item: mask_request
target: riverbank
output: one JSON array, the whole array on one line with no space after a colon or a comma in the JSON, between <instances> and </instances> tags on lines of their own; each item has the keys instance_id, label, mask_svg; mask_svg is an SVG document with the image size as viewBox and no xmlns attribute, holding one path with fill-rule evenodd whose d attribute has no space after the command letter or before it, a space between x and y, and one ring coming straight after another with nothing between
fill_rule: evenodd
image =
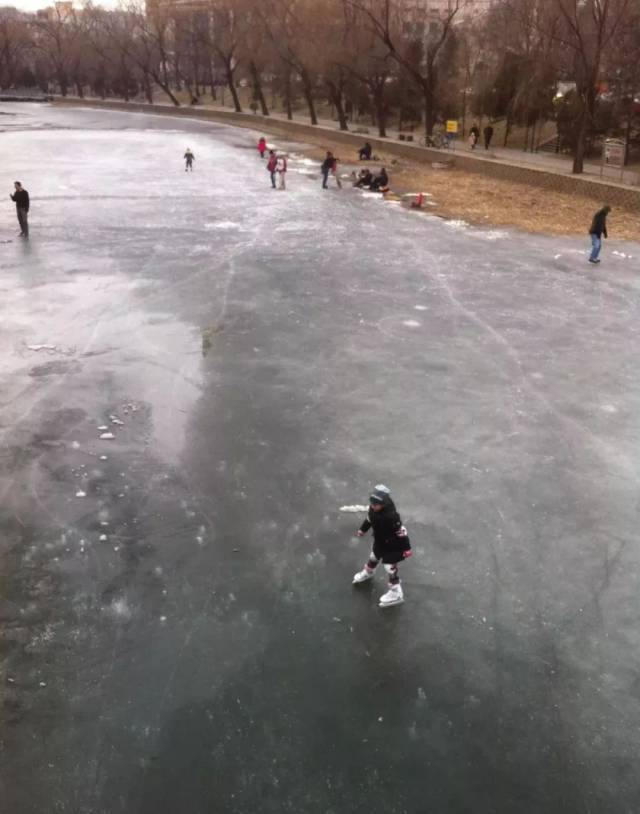
<instances>
[{"instance_id":1,"label":"riverbank","mask_svg":"<svg viewBox=\"0 0 640 814\"><path fill-rule=\"evenodd\" d=\"M337 130L322 126L315 127L301 122L241 113L210 107L189 108L103 100L58 99L55 104L73 105L211 120L251 129L301 144L299 151L319 161L329 149L346 161L356 156L357 147L366 139L372 143L374 151L389 172L392 190L400 196L413 192L429 192L431 196L425 210L441 216L484 226L513 227L533 233L568 235L585 235L595 210L608 202L613 208L609 221L612 238L637 240L640 233L640 190L617 184L518 165L460 151L453 153ZM434 169L433 163L449 165L446 169Z\"/></svg>"}]
</instances>

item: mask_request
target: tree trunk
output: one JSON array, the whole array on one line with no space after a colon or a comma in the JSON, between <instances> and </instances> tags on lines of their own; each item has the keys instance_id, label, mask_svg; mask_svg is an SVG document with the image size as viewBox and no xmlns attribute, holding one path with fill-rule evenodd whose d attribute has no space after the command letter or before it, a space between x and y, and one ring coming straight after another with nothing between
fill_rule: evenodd
<instances>
[{"instance_id":1,"label":"tree trunk","mask_svg":"<svg viewBox=\"0 0 640 814\"><path fill-rule=\"evenodd\" d=\"M252 78L255 99L259 103L261 110L263 116L269 116L269 110L267 106L266 100L263 92L259 73L255 63L252 59L249 64L250 71Z\"/></svg>"},{"instance_id":2,"label":"tree trunk","mask_svg":"<svg viewBox=\"0 0 640 814\"><path fill-rule=\"evenodd\" d=\"M341 91L335 83L327 79L327 83L329 90L330 99L335 108L339 123L339 129L342 131L348 131L348 126L347 119L345 114Z\"/></svg>"},{"instance_id":3,"label":"tree trunk","mask_svg":"<svg viewBox=\"0 0 640 814\"><path fill-rule=\"evenodd\" d=\"M426 87L423 88L424 100L425 134L430 137L433 133L433 129L435 124L435 112L433 102L433 98L431 92Z\"/></svg>"},{"instance_id":4,"label":"tree trunk","mask_svg":"<svg viewBox=\"0 0 640 814\"><path fill-rule=\"evenodd\" d=\"M285 105L288 121L293 119L292 107L291 90L291 74L289 69L287 68L285 76Z\"/></svg>"},{"instance_id":5,"label":"tree trunk","mask_svg":"<svg viewBox=\"0 0 640 814\"><path fill-rule=\"evenodd\" d=\"M175 106L179 108L180 103L171 90L168 84L163 81L157 74L153 75L154 80L163 91L170 99Z\"/></svg>"},{"instance_id":6,"label":"tree trunk","mask_svg":"<svg viewBox=\"0 0 640 814\"><path fill-rule=\"evenodd\" d=\"M505 119L505 131L503 143L503 147L507 147L510 133L511 129L511 113L508 109Z\"/></svg>"},{"instance_id":7,"label":"tree trunk","mask_svg":"<svg viewBox=\"0 0 640 814\"><path fill-rule=\"evenodd\" d=\"M153 93L151 84L148 73L145 72L143 75L143 85L146 98L149 104L153 104Z\"/></svg>"},{"instance_id":8,"label":"tree trunk","mask_svg":"<svg viewBox=\"0 0 640 814\"><path fill-rule=\"evenodd\" d=\"M627 120L625 134L625 147L624 166L628 165L630 157L630 143L634 106L634 102L636 95L635 87L632 86L632 91L630 97L629 108L627 116Z\"/></svg>"},{"instance_id":9,"label":"tree trunk","mask_svg":"<svg viewBox=\"0 0 640 814\"><path fill-rule=\"evenodd\" d=\"M58 71L58 81L60 88L60 92L63 97L66 97L68 92L68 84L66 76L63 70Z\"/></svg>"},{"instance_id":10,"label":"tree trunk","mask_svg":"<svg viewBox=\"0 0 640 814\"><path fill-rule=\"evenodd\" d=\"M233 71L229 61L225 66L226 71L227 83L232 96L235 112L241 113L242 109L236 87L235 85Z\"/></svg>"},{"instance_id":11,"label":"tree trunk","mask_svg":"<svg viewBox=\"0 0 640 814\"><path fill-rule=\"evenodd\" d=\"M311 84L307 71L303 70L301 73L301 77L303 85L303 93L308 106L311 124L316 126L318 122L315 109Z\"/></svg>"},{"instance_id":12,"label":"tree trunk","mask_svg":"<svg viewBox=\"0 0 640 814\"><path fill-rule=\"evenodd\" d=\"M373 97L374 102L375 116L377 120L378 130L380 137L386 137L386 115L384 95L384 83L379 83L375 85Z\"/></svg>"},{"instance_id":13,"label":"tree trunk","mask_svg":"<svg viewBox=\"0 0 640 814\"><path fill-rule=\"evenodd\" d=\"M572 170L572 174L583 174L589 121L591 117L592 107L591 102L595 103L595 91L592 89L586 91L583 96L581 93L582 103L582 109Z\"/></svg>"},{"instance_id":14,"label":"tree trunk","mask_svg":"<svg viewBox=\"0 0 640 814\"><path fill-rule=\"evenodd\" d=\"M208 59L208 64L209 84L212 101L217 101L217 97L215 85L215 79L212 60Z\"/></svg>"}]
</instances>

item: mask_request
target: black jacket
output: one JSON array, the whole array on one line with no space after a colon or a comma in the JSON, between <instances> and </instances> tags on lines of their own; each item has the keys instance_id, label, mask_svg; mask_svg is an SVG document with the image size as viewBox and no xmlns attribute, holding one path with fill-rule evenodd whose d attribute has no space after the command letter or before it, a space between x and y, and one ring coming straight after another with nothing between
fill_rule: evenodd
<instances>
[{"instance_id":1,"label":"black jacket","mask_svg":"<svg viewBox=\"0 0 640 814\"><path fill-rule=\"evenodd\" d=\"M376 513L370 507L367 516L359 529L364 533L371 528L373 532L374 545L381 548L398 550L408 550L410 546L409 539L403 528L401 519L392 500Z\"/></svg>"},{"instance_id":2,"label":"black jacket","mask_svg":"<svg viewBox=\"0 0 640 814\"><path fill-rule=\"evenodd\" d=\"M594 234L601 238L602 234L606 238L608 237L606 225L606 218L608 213L604 208L595 213L593 218L589 233Z\"/></svg>"},{"instance_id":3,"label":"black jacket","mask_svg":"<svg viewBox=\"0 0 640 814\"><path fill-rule=\"evenodd\" d=\"M336 158L330 157L326 157L321 166L321 171L324 173L329 173L333 166Z\"/></svg>"},{"instance_id":4,"label":"black jacket","mask_svg":"<svg viewBox=\"0 0 640 814\"><path fill-rule=\"evenodd\" d=\"M15 202L17 208L24 209L28 212L29 208L29 195L26 189L17 190L10 198Z\"/></svg>"}]
</instances>

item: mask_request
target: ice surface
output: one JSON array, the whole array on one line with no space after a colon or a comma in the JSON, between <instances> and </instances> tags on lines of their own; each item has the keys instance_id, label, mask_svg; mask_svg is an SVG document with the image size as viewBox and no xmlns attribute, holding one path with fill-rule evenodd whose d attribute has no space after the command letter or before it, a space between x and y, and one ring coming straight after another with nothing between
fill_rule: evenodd
<instances>
[{"instance_id":1,"label":"ice surface","mask_svg":"<svg viewBox=\"0 0 640 814\"><path fill-rule=\"evenodd\" d=\"M3 729L3 811L207 811L281 811L283 788L291 811L619 812L637 809L640 713L634 679L640 672L638 638L639 330L639 246L610 238L597 269L587 263L588 235L566 238L453 225L423 212L369 203L383 198L346 188L322 193L319 180L297 175L287 195L272 196L267 175L255 152L255 134L187 118L5 105L25 126L1 135L10 178L22 177L34 200L31 239L2 245L3 314L2 485L4 515L0 551L6 643L0 671L17 679L6 686L10 725ZM382 568L363 590L351 590L351 578L368 556L371 539L352 539L354 519L336 508L381 480L389 484L412 540L414 556L399 566L407 603L382 618L377 605L386 583ZM96 420L109 410L127 424L105 465L96 470ZM186 177L180 159L188 143L198 155L196 173ZM202 355L202 326L222 326L207 356ZM26 343L47 341L58 348L29 352ZM50 352L69 364L65 369L46 367ZM6 205L4 226L13 229L14 212ZM81 485L92 500L70 500ZM31 692L46 675L47 693Z\"/></svg>"}]
</instances>

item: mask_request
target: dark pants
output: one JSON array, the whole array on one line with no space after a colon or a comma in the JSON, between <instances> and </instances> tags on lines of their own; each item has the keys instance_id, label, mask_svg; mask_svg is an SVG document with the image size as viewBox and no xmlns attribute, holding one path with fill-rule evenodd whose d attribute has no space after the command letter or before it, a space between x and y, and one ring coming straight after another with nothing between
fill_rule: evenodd
<instances>
[{"instance_id":1,"label":"dark pants","mask_svg":"<svg viewBox=\"0 0 640 814\"><path fill-rule=\"evenodd\" d=\"M28 210L20 207L15 208L17 212L17 216L20 226L22 235L28 236L29 232L28 221Z\"/></svg>"},{"instance_id":2,"label":"dark pants","mask_svg":"<svg viewBox=\"0 0 640 814\"><path fill-rule=\"evenodd\" d=\"M322 187L327 189L328 185L328 181L329 169L325 170L322 170L322 176L323 180Z\"/></svg>"},{"instance_id":3,"label":"dark pants","mask_svg":"<svg viewBox=\"0 0 640 814\"><path fill-rule=\"evenodd\" d=\"M272 186L274 188L276 188L276 173L275 171L271 171L270 174Z\"/></svg>"},{"instance_id":4,"label":"dark pants","mask_svg":"<svg viewBox=\"0 0 640 814\"><path fill-rule=\"evenodd\" d=\"M493 136L485 136L484 143L485 141L485 150L487 150L489 149L492 137Z\"/></svg>"}]
</instances>

